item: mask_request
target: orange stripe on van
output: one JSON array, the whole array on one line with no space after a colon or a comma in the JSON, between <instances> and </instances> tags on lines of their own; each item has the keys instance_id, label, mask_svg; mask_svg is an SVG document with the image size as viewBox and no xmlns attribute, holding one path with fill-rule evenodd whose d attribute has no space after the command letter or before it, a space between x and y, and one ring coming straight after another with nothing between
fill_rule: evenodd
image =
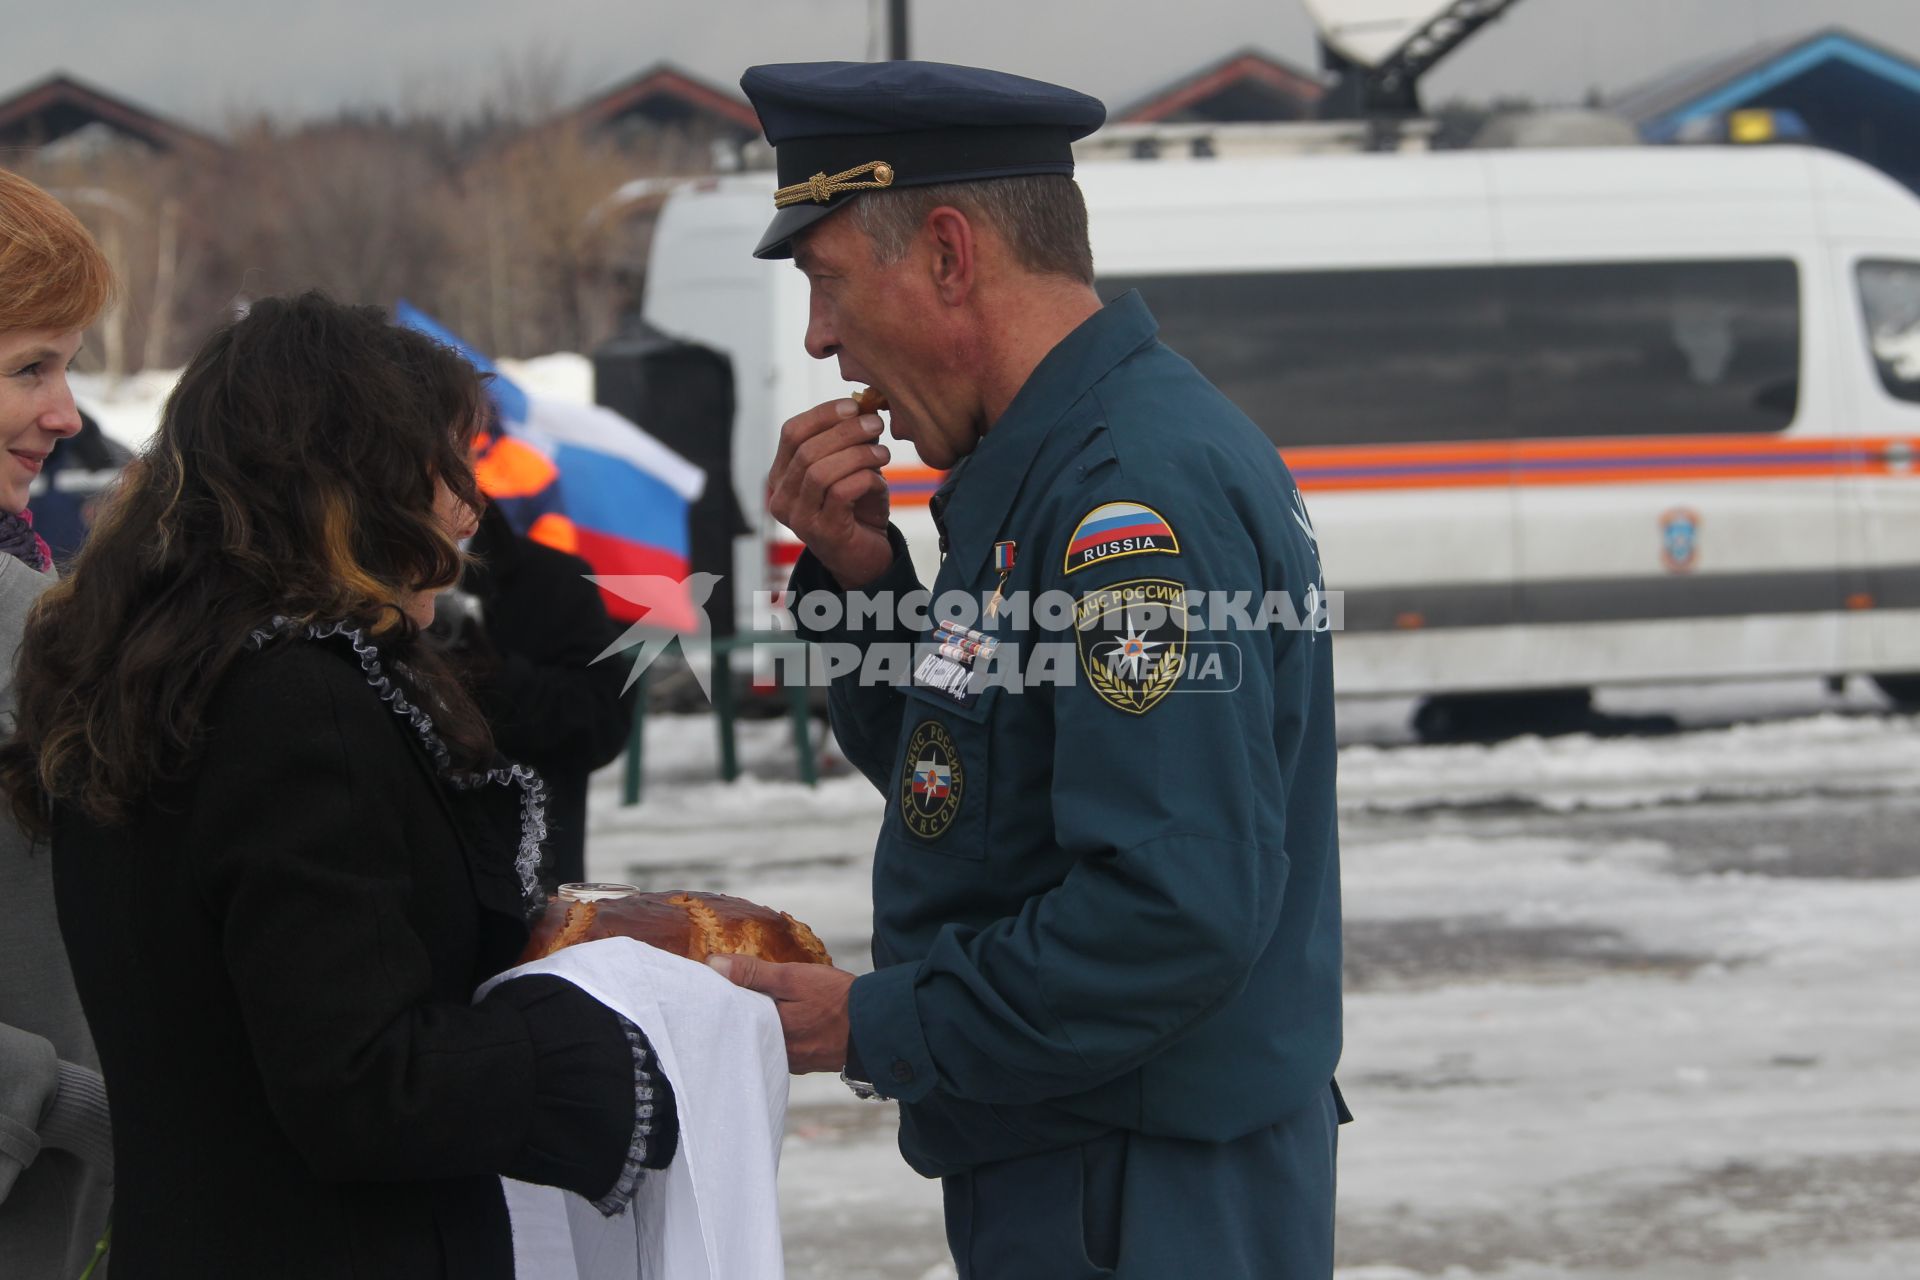
<instances>
[{"instance_id":1,"label":"orange stripe on van","mask_svg":"<svg viewBox=\"0 0 1920 1280\"><path fill-rule=\"evenodd\" d=\"M896 506L909 507L923 507L928 505L931 497L945 478L946 472L924 467L887 467L883 473L888 484L892 503Z\"/></svg>"},{"instance_id":2,"label":"orange stripe on van","mask_svg":"<svg viewBox=\"0 0 1920 1280\"><path fill-rule=\"evenodd\" d=\"M1886 439L1824 439L1699 435L1393 446L1300 448L1283 452L1302 488L1313 491L1422 489L1519 485L1531 487L1816 477L1858 474L1905 474L1912 471L1913 441Z\"/></svg>"},{"instance_id":3,"label":"orange stripe on van","mask_svg":"<svg viewBox=\"0 0 1920 1280\"><path fill-rule=\"evenodd\" d=\"M1910 438L1859 438L1825 439L1696 435L1591 439L1462 442L1377 446L1320 446L1282 451L1301 488L1312 492L1414 490L1522 485L1532 487L1636 484L1675 481L1779 479L1850 475L1914 475L1920 458L1920 442ZM924 506L945 475L929 468L889 468L886 472L895 506Z\"/></svg>"}]
</instances>

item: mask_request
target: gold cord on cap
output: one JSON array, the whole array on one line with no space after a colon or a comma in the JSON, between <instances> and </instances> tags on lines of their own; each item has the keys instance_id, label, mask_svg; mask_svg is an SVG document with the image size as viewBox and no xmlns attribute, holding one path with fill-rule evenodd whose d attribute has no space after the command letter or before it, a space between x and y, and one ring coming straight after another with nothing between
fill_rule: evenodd
<instances>
[{"instance_id":1,"label":"gold cord on cap","mask_svg":"<svg viewBox=\"0 0 1920 1280\"><path fill-rule=\"evenodd\" d=\"M777 190L774 197L776 209L806 201L824 204L843 192L885 188L894 182L894 169L886 161L874 161L830 176L823 173L817 173L807 180Z\"/></svg>"}]
</instances>

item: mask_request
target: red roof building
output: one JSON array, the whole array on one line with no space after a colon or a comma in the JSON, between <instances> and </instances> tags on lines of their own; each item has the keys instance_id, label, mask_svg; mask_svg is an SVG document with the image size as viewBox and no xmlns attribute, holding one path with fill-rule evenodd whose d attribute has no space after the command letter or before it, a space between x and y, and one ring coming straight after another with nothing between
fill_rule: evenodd
<instances>
[{"instance_id":1,"label":"red roof building","mask_svg":"<svg viewBox=\"0 0 1920 1280\"><path fill-rule=\"evenodd\" d=\"M620 138L662 129L677 130L696 139L744 143L760 135L758 116L742 96L698 78L664 61L576 107L569 115L574 122L588 129L610 131Z\"/></svg>"},{"instance_id":2,"label":"red roof building","mask_svg":"<svg viewBox=\"0 0 1920 1280\"><path fill-rule=\"evenodd\" d=\"M0 149L38 149L89 129L103 129L119 139L131 140L160 153L216 148L220 145L207 136L63 73L57 73L0 100Z\"/></svg>"},{"instance_id":3,"label":"red roof building","mask_svg":"<svg viewBox=\"0 0 1920 1280\"><path fill-rule=\"evenodd\" d=\"M1111 117L1117 123L1230 123L1310 120L1317 118L1319 105L1327 87L1316 77L1262 51L1248 47L1157 90Z\"/></svg>"}]
</instances>

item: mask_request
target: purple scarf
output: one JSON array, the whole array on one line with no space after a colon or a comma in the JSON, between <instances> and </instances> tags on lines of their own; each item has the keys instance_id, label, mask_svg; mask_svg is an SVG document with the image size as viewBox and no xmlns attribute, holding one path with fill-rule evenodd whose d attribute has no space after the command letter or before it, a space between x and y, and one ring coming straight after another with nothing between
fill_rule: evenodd
<instances>
[{"instance_id":1,"label":"purple scarf","mask_svg":"<svg viewBox=\"0 0 1920 1280\"><path fill-rule=\"evenodd\" d=\"M52 559L49 547L33 529L31 511L24 510L17 514L0 512L0 552L15 557L41 573L51 572Z\"/></svg>"}]
</instances>

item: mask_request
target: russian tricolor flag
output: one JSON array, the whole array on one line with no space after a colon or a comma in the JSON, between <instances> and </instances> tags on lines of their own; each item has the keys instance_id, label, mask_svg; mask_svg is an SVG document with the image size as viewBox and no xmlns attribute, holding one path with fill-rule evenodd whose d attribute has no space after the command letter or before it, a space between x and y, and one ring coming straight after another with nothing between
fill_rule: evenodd
<instances>
[{"instance_id":1,"label":"russian tricolor flag","mask_svg":"<svg viewBox=\"0 0 1920 1280\"><path fill-rule=\"evenodd\" d=\"M689 632L698 630L702 619L686 585L690 573L688 514L705 486L704 472L610 409L534 396L503 375L487 359L404 300L395 308L397 320L461 352L475 367L492 376L489 384L502 432L475 441L475 468L482 490L496 501L516 529L539 542L584 558L598 578L627 578L625 595L600 587L609 613L618 620Z\"/></svg>"}]
</instances>

